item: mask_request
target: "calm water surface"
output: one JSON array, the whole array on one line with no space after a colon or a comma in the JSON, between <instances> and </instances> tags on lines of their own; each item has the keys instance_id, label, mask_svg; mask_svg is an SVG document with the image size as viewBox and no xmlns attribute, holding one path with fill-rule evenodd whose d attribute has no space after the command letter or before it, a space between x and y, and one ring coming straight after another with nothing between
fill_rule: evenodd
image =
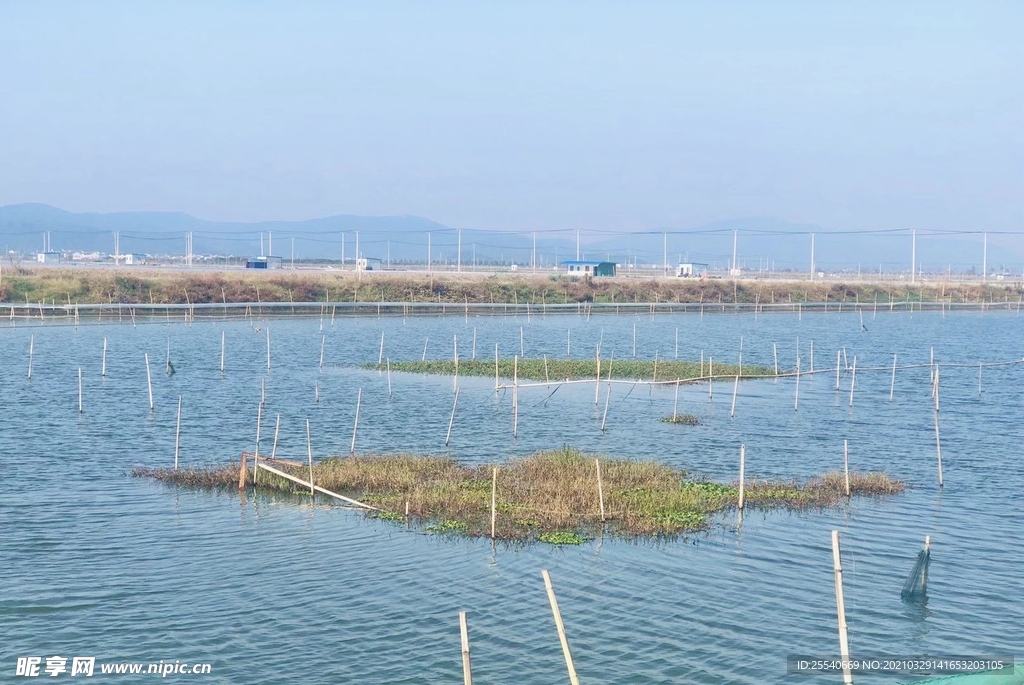
<instances>
[{"instance_id":1,"label":"calm water surface","mask_svg":"<svg viewBox=\"0 0 1024 685\"><path fill-rule=\"evenodd\" d=\"M834 677L786 676L786 655L838 652L829 531L841 530L850 641L854 652L892 655L1021 653L1024 639L1021 526L1024 367L985 368L979 395L977 362L1024 358L1024 321L1014 313L868 313L862 326L856 313L620 316L357 318L320 319L178 323L21 324L0 329L0 638L3 681L13 677L17 656L96 656L99 661L180 661L212 663L206 683L461 683L458 611L469 613L475 683L560 683L568 680L539 570L550 570L582 683L715 683L840 682ZM266 437L281 414L280 454L304 459L307 417L316 457L349 451L358 388L364 390L356 450L449 453L468 462L497 461L564 444L609 455L661 460L722 481L736 477L739 444L746 444L748 474L801 479L842 465L842 440L849 439L852 470L884 470L910 483L906 495L879 501L858 499L843 509L803 513L748 513L740 528L733 517L686 541L637 543L596 539L578 548L523 547L427 535L333 506L172 488L125 475L132 466L173 464L177 398L183 397L181 460L184 465L232 462L254 446L261 380L267 389ZM632 357L635 323L637 357L673 357L685 358L736 361L742 337L743 363L772 364L775 342L782 367L807 369L813 339L815 368L833 367L839 347L859 366L852 408L847 373L836 392L834 371L801 379L797 412L793 378L741 383L735 419L729 417L732 383L682 388L678 404L703 420L699 427L669 426L656 420L672 411L673 389L615 384L604 434L592 384L522 390L518 440L512 439L511 395L493 390L493 378L460 378L461 392L450 448L443 446L453 396L451 377L393 374L390 400L386 376L356 366L377 360L382 330L385 356L403 360L450 357L456 335L461 355L487 357L520 353L520 327L526 356L565 356L568 328L572 356L591 357L600 339L603 356ZM862 369L928 362L931 347L938 362L969 365L941 368L941 428L945 488L939 490L928 368L900 370L889 403L890 373ZM898 594L926 534L934 541L927 603L903 604ZM144 352L152 363L155 411L149 413ZM84 376L84 413L78 414L77 368ZM219 372L221 331L227 338L226 373ZM108 340L107 376L100 377L102 339ZM30 335L35 337L32 379L26 378ZM325 368L318 371L321 335L326 335ZM270 326L271 370L266 368L266 326ZM176 374L164 373L168 344ZM857 682L907 681L878 675Z\"/></svg>"}]
</instances>

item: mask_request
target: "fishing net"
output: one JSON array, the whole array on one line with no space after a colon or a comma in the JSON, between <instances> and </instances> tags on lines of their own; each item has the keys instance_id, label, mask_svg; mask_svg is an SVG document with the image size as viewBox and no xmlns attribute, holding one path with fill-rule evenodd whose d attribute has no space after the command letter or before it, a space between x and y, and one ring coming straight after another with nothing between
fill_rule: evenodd
<instances>
[{"instance_id":1,"label":"fishing net","mask_svg":"<svg viewBox=\"0 0 1024 685\"><path fill-rule=\"evenodd\" d=\"M928 578L928 572L930 561L930 549L929 540L926 540L924 549L919 553L915 564L903 586L900 597L906 599L911 598L923 597L926 593Z\"/></svg>"}]
</instances>

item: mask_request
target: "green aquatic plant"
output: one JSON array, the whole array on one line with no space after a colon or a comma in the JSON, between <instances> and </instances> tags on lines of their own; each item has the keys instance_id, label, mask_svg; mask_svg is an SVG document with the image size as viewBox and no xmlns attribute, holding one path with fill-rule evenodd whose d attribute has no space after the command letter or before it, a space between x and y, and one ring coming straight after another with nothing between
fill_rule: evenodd
<instances>
[{"instance_id":1,"label":"green aquatic plant","mask_svg":"<svg viewBox=\"0 0 1024 685\"><path fill-rule=\"evenodd\" d=\"M585 542L585 538L575 532L561 530L541 533L538 537L539 542L555 545L580 545Z\"/></svg>"},{"instance_id":2,"label":"green aquatic plant","mask_svg":"<svg viewBox=\"0 0 1024 685\"><path fill-rule=\"evenodd\" d=\"M695 426L701 424L697 416L690 414L676 414L672 416L666 416L659 418L659 421L672 424Z\"/></svg>"}]
</instances>

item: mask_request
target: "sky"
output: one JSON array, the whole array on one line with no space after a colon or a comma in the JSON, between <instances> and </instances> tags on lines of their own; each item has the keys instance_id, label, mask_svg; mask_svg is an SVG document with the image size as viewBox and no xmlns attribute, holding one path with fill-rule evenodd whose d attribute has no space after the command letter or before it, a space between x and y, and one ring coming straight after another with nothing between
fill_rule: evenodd
<instances>
[{"instance_id":1,"label":"sky","mask_svg":"<svg viewBox=\"0 0 1024 685\"><path fill-rule=\"evenodd\" d=\"M60 2L5 0L0 9L0 205L38 201L73 211L179 211L217 221L296 220L336 214L419 215L452 226L514 231L679 229L737 217L770 216L837 230L1024 230L1024 2L795 2L576 2L262 2L202 1Z\"/></svg>"}]
</instances>

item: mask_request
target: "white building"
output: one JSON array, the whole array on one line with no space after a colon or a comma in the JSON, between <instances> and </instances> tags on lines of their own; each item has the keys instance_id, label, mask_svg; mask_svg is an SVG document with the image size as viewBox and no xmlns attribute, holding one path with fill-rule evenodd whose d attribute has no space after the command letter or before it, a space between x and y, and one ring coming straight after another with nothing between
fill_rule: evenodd
<instances>
[{"instance_id":1,"label":"white building","mask_svg":"<svg viewBox=\"0 0 1024 685\"><path fill-rule=\"evenodd\" d=\"M61 256L59 252L47 251L49 252L43 252L37 253L37 262L41 264L57 264L61 262Z\"/></svg>"}]
</instances>

